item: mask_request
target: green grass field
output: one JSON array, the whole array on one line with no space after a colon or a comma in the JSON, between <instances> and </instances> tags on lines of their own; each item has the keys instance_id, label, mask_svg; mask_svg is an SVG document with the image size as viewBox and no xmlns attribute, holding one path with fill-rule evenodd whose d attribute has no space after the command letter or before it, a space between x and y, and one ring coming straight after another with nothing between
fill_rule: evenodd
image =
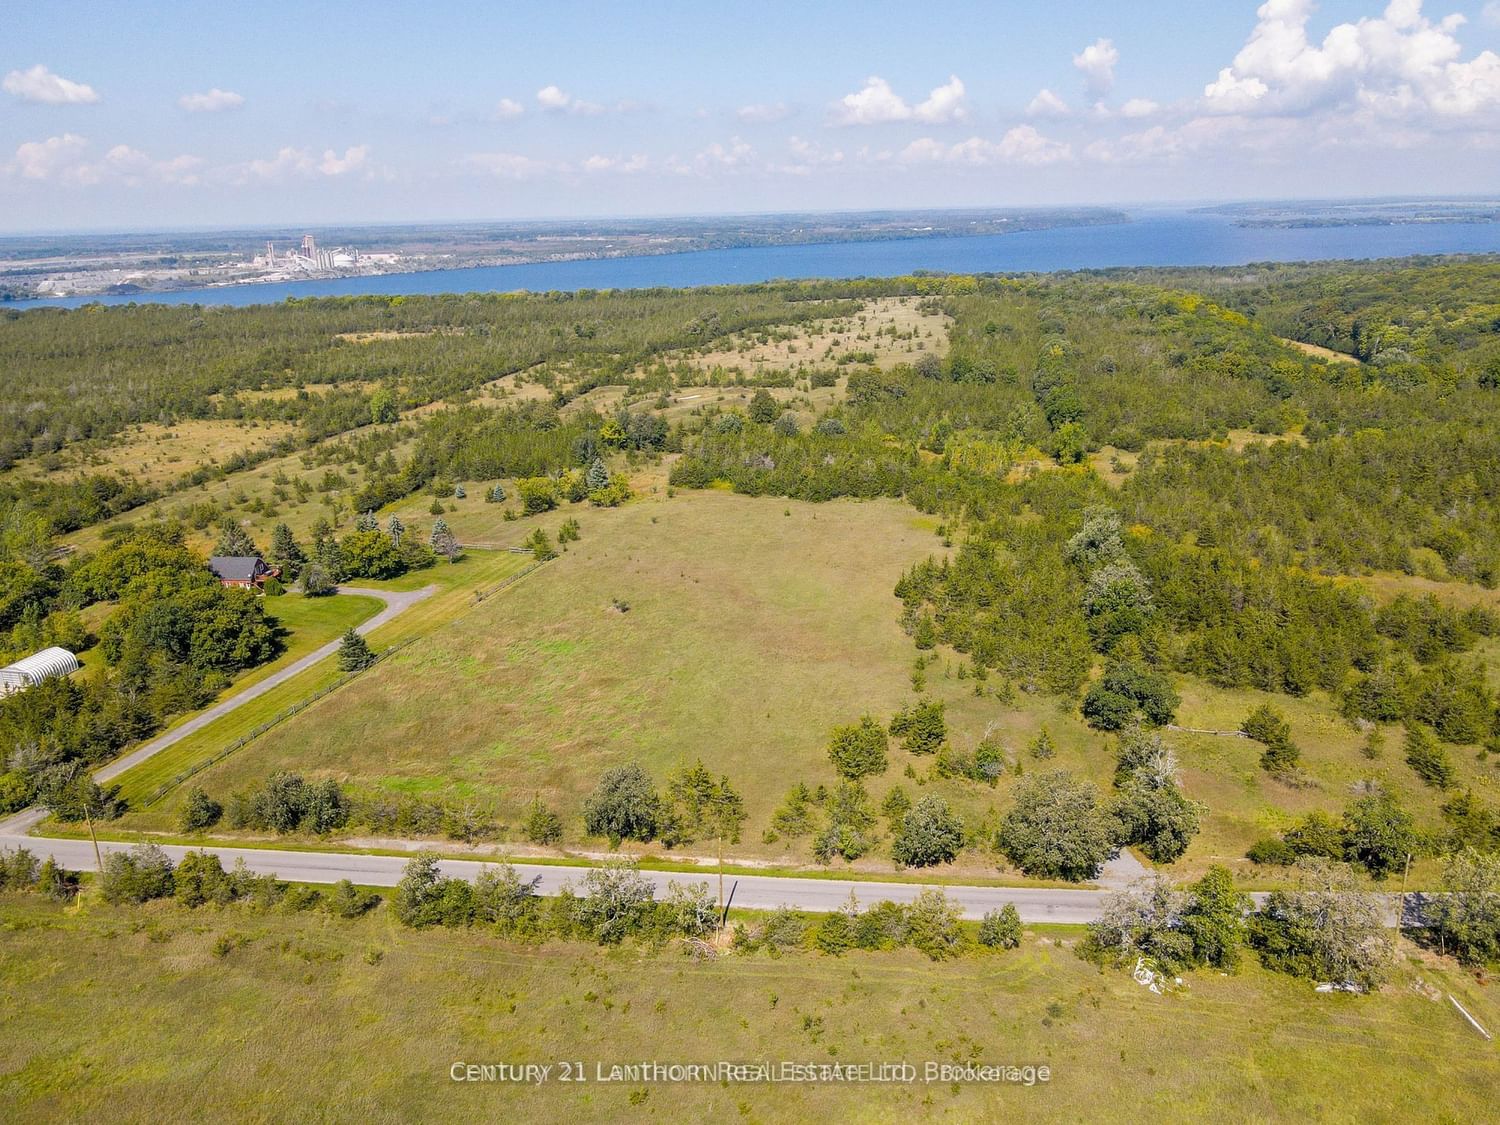
<instances>
[{"instance_id":1,"label":"green grass field","mask_svg":"<svg viewBox=\"0 0 1500 1125\"><path fill-rule=\"evenodd\" d=\"M0 983L7 996L0 1050L0 1093L7 1119L32 1121L322 1120L707 1121L1097 1120L1228 1121L1480 1121L1491 1113L1497 1048L1468 1028L1446 997L1451 991L1489 1028L1500 1024L1500 1004L1472 979L1423 955L1373 996L1318 995L1307 982L1265 973L1251 961L1236 976L1198 973L1175 995L1154 996L1122 972L1097 970L1069 950L1076 931L1029 932L1019 950L936 964L910 951L827 957L805 952L693 962L678 952L554 943L529 948L474 932L402 930L383 907L359 921L156 904L144 908L62 907L13 895L0 897ZM1034 1087L939 1083L870 1085L599 1083L595 1063L718 1061L1045 1064L1053 1077ZM555 1063L581 1061L590 1082L521 1086L453 1082L453 1063Z\"/></svg>"},{"instance_id":2,"label":"green grass field","mask_svg":"<svg viewBox=\"0 0 1500 1125\"><path fill-rule=\"evenodd\" d=\"M149 806L145 804L175 777L213 755L270 719L333 683L340 675L333 659L329 658L161 752L121 777L122 794L133 808L120 827L162 828L172 822L181 792ZM456 564L446 564L389 581L361 583L366 587L410 590L432 585L439 591L373 631L368 639L377 652L421 635L460 614L471 604L475 591L486 589L521 570L530 561L527 557L504 552L469 552ZM307 633L315 634L310 622L322 617L321 640L298 642L297 649L236 684L232 692L300 657L381 609L375 598L341 595L326 599L305 599L289 596L272 600L270 608L288 621L297 613L307 619ZM358 614L340 625L339 616Z\"/></svg>"},{"instance_id":3,"label":"green grass field","mask_svg":"<svg viewBox=\"0 0 1500 1125\"><path fill-rule=\"evenodd\" d=\"M614 510L573 509L506 523L497 506L471 502L471 523L502 541L519 542L537 523L550 530L574 513L583 525L582 541L520 585L470 610L472 589L487 587L527 563L525 555L475 551L462 563L406 576L389 585L411 588L438 581L445 590L377 633L378 645L421 636L383 665L193 779L220 799L280 768L339 778L360 788L483 801L514 827L535 793L564 813L567 844L582 843L581 803L603 768L637 759L657 777L698 757L729 776L745 795L749 819L736 856L794 865L809 861L808 840L761 841L772 812L793 782L833 783L825 748L828 729L868 711L885 720L911 697L912 642L900 631L893 583L910 562L942 549L930 521L897 502L803 504L710 492L651 498ZM1399 730L1390 730L1381 759L1362 757L1363 736L1339 717L1334 701L1318 692L1304 699L1222 690L1179 676L1181 726L1233 730L1254 706L1268 699L1289 716L1311 786L1293 789L1260 769L1258 743L1171 731L1188 794L1206 807L1202 831L1172 873L1185 879L1220 861L1253 885L1272 885L1282 873L1249 865L1244 850L1315 807L1338 813L1360 779L1377 779L1397 793L1427 827L1439 827L1442 794L1421 784L1402 759ZM976 693L956 654L942 652L927 672L928 691L947 703L951 742L969 750L989 731L1003 741L1022 770L1069 768L1108 788L1114 763L1111 741L1086 727L1070 702L1019 693L1011 703ZM127 775L127 796L138 799L337 676L329 662ZM991 788L971 781L928 779L931 761L893 747L891 769L868 784L877 802L891 786L946 795L974 826L992 825L1005 808L1013 775ZM170 830L180 791L122 821L124 829ZM1453 756L1464 785L1493 786L1494 768L1457 749ZM946 873L994 877L996 860L985 851L969 851ZM1058 748L1054 759L1039 763L1025 749L1044 726ZM878 853L858 862L860 871L889 870L889 861ZM1436 878L1436 860L1415 867L1416 886ZM616 597L630 604L628 613L611 610Z\"/></svg>"},{"instance_id":4,"label":"green grass field","mask_svg":"<svg viewBox=\"0 0 1500 1125\"><path fill-rule=\"evenodd\" d=\"M938 546L927 520L896 503L789 505L713 493L579 514L584 536L560 559L445 628L434 631L349 687L274 731L200 779L211 792L246 785L273 768L295 768L398 791L493 796L506 816L518 814L537 792L573 812L601 768L637 757L658 774L700 756L744 789L756 832L795 777L826 771L821 743L829 727L867 710L892 710L906 692L910 644L895 620L890 589L904 567ZM526 524L507 524L517 540L530 529ZM611 608L615 598L630 603L628 613Z\"/></svg>"}]
</instances>

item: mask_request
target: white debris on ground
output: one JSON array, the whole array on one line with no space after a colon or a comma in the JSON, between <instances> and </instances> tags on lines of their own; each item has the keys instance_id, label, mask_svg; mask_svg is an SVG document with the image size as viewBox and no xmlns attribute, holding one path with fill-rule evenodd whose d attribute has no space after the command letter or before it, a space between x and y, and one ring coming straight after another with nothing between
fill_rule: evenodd
<instances>
[{"instance_id":1,"label":"white debris on ground","mask_svg":"<svg viewBox=\"0 0 1500 1125\"><path fill-rule=\"evenodd\" d=\"M1142 956L1138 958L1132 974L1134 980L1155 994L1160 995L1171 989L1185 987L1184 980L1179 976L1169 978L1167 974L1161 972L1150 958Z\"/></svg>"}]
</instances>

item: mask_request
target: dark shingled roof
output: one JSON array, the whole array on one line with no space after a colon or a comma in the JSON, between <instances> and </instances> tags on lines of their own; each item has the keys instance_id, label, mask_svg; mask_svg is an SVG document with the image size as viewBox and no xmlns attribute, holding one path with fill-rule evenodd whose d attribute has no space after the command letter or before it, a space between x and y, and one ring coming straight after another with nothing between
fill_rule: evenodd
<instances>
[{"instance_id":1,"label":"dark shingled roof","mask_svg":"<svg viewBox=\"0 0 1500 1125\"><path fill-rule=\"evenodd\" d=\"M259 556L216 556L209 559L209 569L222 581L253 581L259 569L265 565Z\"/></svg>"}]
</instances>

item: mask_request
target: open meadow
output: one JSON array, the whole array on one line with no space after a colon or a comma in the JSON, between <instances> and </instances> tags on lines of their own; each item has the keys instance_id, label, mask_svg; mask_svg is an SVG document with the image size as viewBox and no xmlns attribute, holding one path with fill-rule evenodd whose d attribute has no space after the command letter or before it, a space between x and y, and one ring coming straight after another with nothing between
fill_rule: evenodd
<instances>
[{"instance_id":1,"label":"open meadow","mask_svg":"<svg viewBox=\"0 0 1500 1125\"><path fill-rule=\"evenodd\" d=\"M564 848L599 848L582 833L581 805L605 769L637 761L657 780L700 759L743 793L748 819L733 856L793 865L811 862L808 837L764 839L774 811L795 783L832 786L838 778L827 757L827 733L868 713L884 722L911 700L916 649L900 627L895 580L919 558L946 555L934 521L888 501L811 504L707 492L647 497L619 509L580 511L582 539L520 584L472 609L459 596L522 566L526 556L478 550L456 566L415 573L395 583L408 588L439 579L455 592L377 634L376 642L418 638L381 666L192 778L219 800L250 790L277 769L336 779L356 791L479 804L497 817L507 844L527 850L518 825L537 797L563 814ZM1184 793L1203 807L1202 829L1169 872L1185 879L1222 863L1251 885L1275 884L1285 873L1249 864L1245 849L1316 809L1336 814L1359 784L1373 778L1397 794L1425 827L1439 828L1445 794L1422 784L1401 757L1399 728L1388 728L1384 755L1373 762L1363 754L1365 739L1323 691L1298 699L1217 687L1180 675L1178 727L1233 732L1252 708L1270 701L1286 713L1303 753L1304 781L1291 785L1260 767L1261 746L1247 739L1174 729L1163 733L1181 762ZM951 746L968 753L987 737L1003 745L1008 768L995 785L935 774L934 759L891 745L889 769L866 782L876 806L898 785L914 797L939 793L961 814L980 847L940 870L944 875L1018 875L987 847L1017 783L1027 772L1067 769L1109 791L1116 738L1088 728L1072 702L971 679L962 656L940 648L922 674L927 695L944 702ZM119 827L171 832L187 788L161 791L191 761L209 757L248 729L338 677L328 668L309 674L125 776L126 794L136 804ZM460 534L493 543L519 543L534 525L555 531L568 510L510 523L502 518L503 506L468 498L447 517ZM1493 769L1469 755L1457 755L1459 784L1488 788ZM1052 759L1039 761L1028 750L1044 728L1055 747ZM892 869L883 848L853 865L864 872ZM1416 878L1435 879L1440 863L1419 857ZM403 519L419 519L421 504L396 507Z\"/></svg>"},{"instance_id":2,"label":"open meadow","mask_svg":"<svg viewBox=\"0 0 1500 1125\"><path fill-rule=\"evenodd\" d=\"M375 1122L457 1118L523 1121L747 1121L1082 1120L1107 1110L1114 1120L1203 1121L1310 1120L1352 1122L1428 1119L1440 1093L1445 1121L1480 1121L1489 1117L1496 1052L1453 1010L1450 991L1490 1028L1500 1023L1494 991L1420 953L1402 964L1391 982L1373 996L1318 995L1308 982L1267 973L1251 962L1234 975L1193 973L1181 990L1156 996L1122 972L1101 972L1072 952L1080 933L1059 928L1028 933L1020 948L935 963L912 951L828 957L807 951L695 961L676 951L507 942L477 932L405 930L382 907L361 920L173 906L63 908L26 896L0 895L0 983L7 995L0 1059L0 1093L13 1116L32 1122L96 1119L173 1122L215 1117L258 1122L331 1117ZM597 1080L596 1064L667 1062L912 1063L1045 1065L1051 1080L1030 1086L980 1082L725 1084ZM551 1064L550 1080L538 1085L452 1081L454 1063ZM557 1065L581 1061L588 1082L560 1082Z\"/></svg>"}]
</instances>

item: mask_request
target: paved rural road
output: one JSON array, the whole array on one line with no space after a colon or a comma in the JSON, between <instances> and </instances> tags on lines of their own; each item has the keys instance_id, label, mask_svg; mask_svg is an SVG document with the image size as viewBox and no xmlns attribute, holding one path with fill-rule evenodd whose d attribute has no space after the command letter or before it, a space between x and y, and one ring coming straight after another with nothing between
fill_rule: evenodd
<instances>
[{"instance_id":1,"label":"paved rural road","mask_svg":"<svg viewBox=\"0 0 1500 1125\"><path fill-rule=\"evenodd\" d=\"M344 879L369 886L395 886L411 857L223 847L206 843L202 849L218 855L226 869L242 858L250 871L308 883L331 883ZM749 875L725 876L726 896L733 887L732 906L770 910L782 905L810 911L832 912L847 902L851 891L866 905L883 900L910 902L924 886L917 884ZM940 888L963 907L965 917L978 919L986 912L1014 902L1024 922L1084 923L1096 917L1107 892L1097 890L960 886L944 885ZM66 840L7 833L0 836L0 848L26 847L41 859L51 854L60 865L77 870L94 870L95 858L89 840ZM538 893L555 895L568 883L579 885L587 868L516 863L514 867L523 878L539 878ZM656 886L659 897L665 893L669 882L704 883L716 890L716 874L643 871ZM442 860L444 874L473 880L485 865L478 861ZM103 853L127 850L130 844L100 841ZM164 849L176 863L190 848L170 845Z\"/></svg>"},{"instance_id":2,"label":"paved rural road","mask_svg":"<svg viewBox=\"0 0 1500 1125\"><path fill-rule=\"evenodd\" d=\"M96 771L94 777L97 782L105 783L256 698L270 691L336 652L341 642L334 640L277 672L259 681L243 691L205 710L193 718ZM369 596L385 602L385 608L356 628L358 633L365 634L386 623L411 606L437 592L436 585L409 592L398 592L346 586L338 587L340 594ZM9 827L8 822L0 823L0 832Z\"/></svg>"}]
</instances>

